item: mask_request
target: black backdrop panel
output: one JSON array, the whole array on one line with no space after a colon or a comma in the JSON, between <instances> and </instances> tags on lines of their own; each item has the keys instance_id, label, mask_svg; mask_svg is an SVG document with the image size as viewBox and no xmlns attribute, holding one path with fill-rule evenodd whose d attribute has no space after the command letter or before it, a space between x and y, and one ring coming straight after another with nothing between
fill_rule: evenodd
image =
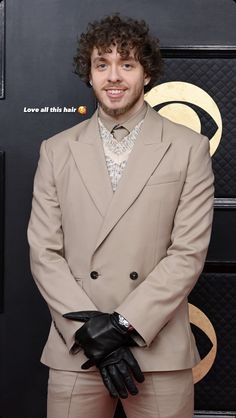
<instances>
[{"instance_id":1,"label":"black backdrop panel","mask_svg":"<svg viewBox=\"0 0 236 418\"><path fill-rule=\"evenodd\" d=\"M5 85L4 74L5 52L5 2L4 0L0 0L0 99L4 98Z\"/></svg>"},{"instance_id":2,"label":"black backdrop panel","mask_svg":"<svg viewBox=\"0 0 236 418\"><path fill-rule=\"evenodd\" d=\"M4 208L5 204L4 197L4 184L5 180L4 171L4 152L0 150L0 312L2 312L3 308L3 291L4 269Z\"/></svg>"},{"instance_id":3,"label":"black backdrop panel","mask_svg":"<svg viewBox=\"0 0 236 418\"><path fill-rule=\"evenodd\" d=\"M181 81L191 83L205 90L214 100L218 106L221 114L223 125L223 132L221 141L213 157L213 168L215 175L215 197L236 197L236 126L235 122L236 118L236 53L230 57L219 56L225 52L218 51L219 57L212 57L209 50L209 57L207 57L207 51L199 52L196 58L196 50L188 52L189 56L176 58L178 51L176 50L171 58L165 58L164 75L160 81L162 83L168 81ZM189 104L197 113L201 121L202 133L210 138L212 137L216 130L216 126L214 120L204 111L196 106Z\"/></svg>"},{"instance_id":4,"label":"black backdrop panel","mask_svg":"<svg viewBox=\"0 0 236 418\"><path fill-rule=\"evenodd\" d=\"M216 261L225 264L225 262L231 263L236 261L236 254L234 242L236 234L236 223L235 221L236 217L235 210L221 210L215 210L213 221L212 233L211 238L210 245L208 250L207 261Z\"/></svg>"}]
</instances>

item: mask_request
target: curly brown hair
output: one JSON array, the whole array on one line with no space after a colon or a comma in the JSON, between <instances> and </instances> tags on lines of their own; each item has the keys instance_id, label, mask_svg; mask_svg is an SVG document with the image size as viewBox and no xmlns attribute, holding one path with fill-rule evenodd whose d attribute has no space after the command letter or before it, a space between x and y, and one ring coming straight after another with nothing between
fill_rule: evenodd
<instances>
[{"instance_id":1,"label":"curly brown hair","mask_svg":"<svg viewBox=\"0 0 236 418\"><path fill-rule=\"evenodd\" d=\"M98 49L99 53L111 52L110 45L116 45L118 51L122 57L128 57L132 48L135 52L135 57L143 67L146 75L150 77L150 82L144 88L145 93L153 87L161 74L162 68L162 60L160 52L159 42L158 38L150 36L148 26L144 20L139 21L131 18L121 18L118 14L107 16L99 21L95 21L89 24L86 33L82 33L78 41L77 52L74 58L75 73L79 75L82 80L89 86L91 63L91 56L94 46Z\"/></svg>"}]
</instances>

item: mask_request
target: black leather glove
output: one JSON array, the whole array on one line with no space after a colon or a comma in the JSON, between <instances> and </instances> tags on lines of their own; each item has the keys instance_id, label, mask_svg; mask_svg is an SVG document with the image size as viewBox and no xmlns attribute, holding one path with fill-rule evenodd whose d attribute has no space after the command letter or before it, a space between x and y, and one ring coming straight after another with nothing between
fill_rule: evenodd
<instances>
[{"instance_id":1,"label":"black leather glove","mask_svg":"<svg viewBox=\"0 0 236 418\"><path fill-rule=\"evenodd\" d=\"M133 376L137 382L142 383L145 379L137 361L128 347L120 347L101 360L97 366L99 370L103 380L104 384L112 397L119 397L124 399L128 397L128 394L135 395L139 392L136 385L135 386Z\"/></svg>"},{"instance_id":2,"label":"black leather glove","mask_svg":"<svg viewBox=\"0 0 236 418\"><path fill-rule=\"evenodd\" d=\"M113 313L113 314L104 313L97 311L81 311L79 312L73 312L62 315L65 318L86 323L75 333L75 342L82 347L86 356L90 359L89 363L89 367L97 363L113 351L122 346L136 345L133 339L132 339L128 330L123 328L119 323L117 319L117 314Z\"/></svg>"}]
</instances>

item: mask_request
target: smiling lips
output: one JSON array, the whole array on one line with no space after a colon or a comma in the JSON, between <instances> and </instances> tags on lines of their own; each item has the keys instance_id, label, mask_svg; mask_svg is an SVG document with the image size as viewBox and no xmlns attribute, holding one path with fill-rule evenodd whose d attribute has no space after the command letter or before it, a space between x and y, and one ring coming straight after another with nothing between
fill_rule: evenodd
<instances>
[{"instance_id":1,"label":"smiling lips","mask_svg":"<svg viewBox=\"0 0 236 418\"><path fill-rule=\"evenodd\" d=\"M114 88L109 88L105 89L106 91L107 96L110 98L115 99L123 97L124 94L126 89L120 89L116 88L112 87Z\"/></svg>"}]
</instances>

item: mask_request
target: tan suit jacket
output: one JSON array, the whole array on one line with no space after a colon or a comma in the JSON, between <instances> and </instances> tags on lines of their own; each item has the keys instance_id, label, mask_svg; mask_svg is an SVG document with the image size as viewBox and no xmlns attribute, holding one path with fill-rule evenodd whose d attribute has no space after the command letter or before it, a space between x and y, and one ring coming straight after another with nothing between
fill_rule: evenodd
<instances>
[{"instance_id":1,"label":"tan suit jacket","mask_svg":"<svg viewBox=\"0 0 236 418\"><path fill-rule=\"evenodd\" d=\"M74 334L80 325L76 322L64 319L62 315L66 312L97 309L106 312L118 311L136 328L146 345L132 349L143 371L175 370L193 367L200 360L189 324L187 297L202 271L210 237L213 208L213 179L208 139L183 126L173 123L157 114L152 108L148 107L147 115L115 193L113 195L98 128L97 111L91 118L43 142L35 179L32 209L28 232L32 273L39 289L48 304L53 320L48 340L42 355L42 362L53 368L78 371L85 357L82 351L72 355L70 350L74 342ZM98 272L97 278L91 278L91 272Z\"/></svg>"}]
</instances>

